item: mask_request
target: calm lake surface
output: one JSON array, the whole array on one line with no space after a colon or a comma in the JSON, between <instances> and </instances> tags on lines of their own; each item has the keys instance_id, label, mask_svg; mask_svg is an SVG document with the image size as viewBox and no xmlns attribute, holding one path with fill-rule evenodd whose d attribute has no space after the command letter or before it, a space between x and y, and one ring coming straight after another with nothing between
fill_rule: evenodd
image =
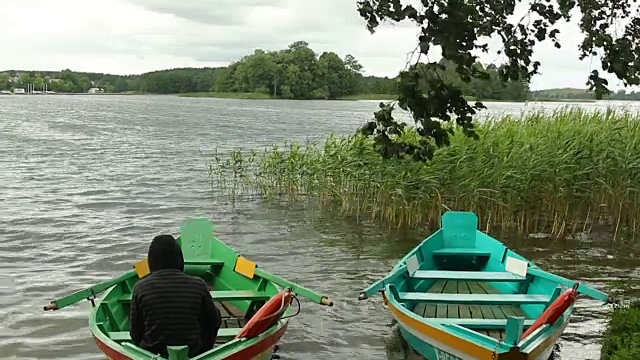
<instances>
[{"instance_id":1,"label":"calm lake surface","mask_svg":"<svg viewBox=\"0 0 640 360\"><path fill-rule=\"evenodd\" d=\"M358 224L288 204L251 199L231 204L216 194L208 177L207 166L214 150L267 145L293 140L322 139L330 132L351 133L377 110L378 101L266 101L180 98L171 96L97 96L0 96L0 359L104 359L92 340L87 322L90 305L86 302L55 312L43 312L41 307L53 299L129 270L134 262L145 256L150 240L159 233L177 234L181 222L187 217L204 216L213 220L220 238L267 269L330 296L337 305L330 309L304 301L301 315L293 319L278 351L282 359L409 359L394 332L390 317L379 297L361 303L355 299L361 289L390 270L396 260L428 234L387 234L375 224ZM507 237L501 238L545 268L569 277L589 281L606 290L609 279L639 279L640 251L633 246L609 247L610 234L604 231L578 242L553 243L546 239ZM561 342L560 359L599 359L599 342L608 308L588 300L580 300L574 317ZM487 103L492 113L515 113L542 106L550 110L567 104L558 103L535 104ZM590 109L612 106L640 110L639 103L602 102L579 104Z\"/></svg>"}]
</instances>

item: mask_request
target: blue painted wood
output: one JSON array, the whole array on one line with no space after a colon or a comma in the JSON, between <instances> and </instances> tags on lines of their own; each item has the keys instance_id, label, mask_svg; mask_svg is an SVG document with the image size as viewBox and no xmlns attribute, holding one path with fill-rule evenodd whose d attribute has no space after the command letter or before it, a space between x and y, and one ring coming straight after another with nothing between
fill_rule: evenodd
<instances>
[{"instance_id":1,"label":"blue painted wood","mask_svg":"<svg viewBox=\"0 0 640 360\"><path fill-rule=\"evenodd\" d=\"M507 327L508 321L504 319L488 319L466 318L462 318L458 319L454 318L424 318L431 322L446 325L457 325L469 328L476 329L506 329ZM532 319L526 319L523 324L525 326L531 326L536 321Z\"/></svg>"},{"instance_id":2,"label":"blue painted wood","mask_svg":"<svg viewBox=\"0 0 640 360\"><path fill-rule=\"evenodd\" d=\"M503 341L510 345L515 345L519 342L523 332L524 328L525 319L522 317L515 317L509 316L507 320L507 324L505 334L505 338Z\"/></svg>"},{"instance_id":3,"label":"blue painted wood","mask_svg":"<svg viewBox=\"0 0 640 360\"><path fill-rule=\"evenodd\" d=\"M425 302L430 303L453 304L491 305L507 305L511 304L515 305L524 304L547 304L549 301L549 296L538 294L447 294L427 293L399 292L399 301L404 302Z\"/></svg>"},{"instance_id":4,"label":"blue painted wood","mask_svg":"<svg viewBox=\"0 0 640 360\"><path fill-rule=\"evenodd\" d=\"M466 248L476 248L476 234L478 227L478 219L475 213L471 212L461 212L447 211L442 217L443 242L445 247L450 248L457 248L461 247Z\"/></svg>"},{"instance_id":5,"label":"blue painted wood","mask_svg":"<svg viewBox=\"0 0 640 360\"><path fill-rule=\"evenodd\" d=\"M491 256L491 252L485 250L474 248L445 248L441 249L435 250L431 253L435 256L483 256L487 257Z\"/></svg>"},{"instance_id":6,"label":"blue painted wood","mask_svg":"<svg viewBox=\"0 0 640 360\"><path fill-rule=\"evenodd\" d=\"M448 271L426 270L417 270L412 276L412 278L427 280L446 280L469 281L482 281L505 282L514 282L523 281L527 278L508 272L494 272L472 271Z\"/></svg>"},{"instance_id":7,"label":"blue painted wood","mask_svg":"<svg viewBox=\"0 0 640 360\"><path fill-rule=\"evenodd\" d=\"M539 268L535 268L529 267L528 272L530 274L537 277L543 278L551 282L555 282L561 285L568 287L573 287L576 282L551 273L545 271ZM588 296L592 298L603 302L607 302L609 298L607 294L599 291L583 284L580 284L578 288L578 292Z\"/></svg>"}]
</instances>

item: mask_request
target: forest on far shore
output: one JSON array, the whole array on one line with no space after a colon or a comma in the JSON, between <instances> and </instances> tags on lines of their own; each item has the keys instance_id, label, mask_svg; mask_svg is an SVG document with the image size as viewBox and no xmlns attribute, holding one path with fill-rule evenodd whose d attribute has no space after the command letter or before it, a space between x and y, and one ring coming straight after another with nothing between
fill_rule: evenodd
<instances>
[{"instance_id":1,"label":"forest on far shore","mask_svg":"<svg viewBox=\"0 0 640 360\"><path fill-rule=\"evenodd\" d=\"M296 41L284 49L273 51L255 50L253 54L247 55L226 67L212 68L181 68L150 72L138 75L117 75L98 73L75 72L69 69L57 72L47 71L25 71L13 70L0 72L0 90L12 90L16 88L25 88L31 83L34 90L46 90L61 93L85 93L92 88L98 88L107 93L183 94L188 93L254 93L276 98L295 99L336 99L369 95L396 95L398 78L367 76L363 67L353 55L347 53L343 58L334 52L324 52L318 55L305 41ZM527 82L502 82L498 76L499 66L494 64L475 64L489 73L487 79L472 78L470 82L464 82L454 70L455 64L441 60L444 70L427 76L440 76L447 82L459 86L465 96L479 100L521 101L539 99L553 100L572 99L594 99L593 94L582 89L553 89L530 92ZM605 96L605 99L640 100L640 92L621 91Z\"/></svg>"}]
</instances>

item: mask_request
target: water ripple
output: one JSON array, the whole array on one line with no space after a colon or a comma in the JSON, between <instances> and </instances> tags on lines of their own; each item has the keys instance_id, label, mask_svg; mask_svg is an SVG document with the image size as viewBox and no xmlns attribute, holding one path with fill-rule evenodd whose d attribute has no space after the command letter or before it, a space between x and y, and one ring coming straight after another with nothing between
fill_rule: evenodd
<instances>
[{"instance_id":1,"label":"water ripple","mask_svg":"<svg viewBox=\"0 0 640 360\"><path fill-rule=\"evenodd\" d=\"M404 351L394 335L390 317L379 299L362 302L355 300L361 288L387 272L394 262L419 239L382 234L376 224L348 225L336 219L327 220L294 208L251 198L233 205L214 199L207 176L207 154L239 146L253 147L293 140L322 140L329 132L350 133L370 118L378 102L255 101L129 96L0 96L0 103L0 271L0 359L103 359L88 331L89 304L84 302L53 313L42 313L42 306L53 298L112 277L131 268L131 264L143 256L152 237L160 233L176 233L181 221L190 216L205 216L213 220L221 238L268 269L329 295L337 305L330 309L302 301L303 312L293 320L280 348L282 359L399 359ZM538 246L530 255L557 270L599 283L598 278L639 276L636 263L623 262L606 251L563 251ZM594 358L584 352L599 351L598 340L607 310L581 299L563 341L562 359L572 359L571 354L581 354L579 359ZM492 107L492 112L520 113L523 109L532 110L540 106L503 103ZM602 104L583 104L594 109ZM563 104L544 104L553 108Z\"/></svg>"}]
</instances>

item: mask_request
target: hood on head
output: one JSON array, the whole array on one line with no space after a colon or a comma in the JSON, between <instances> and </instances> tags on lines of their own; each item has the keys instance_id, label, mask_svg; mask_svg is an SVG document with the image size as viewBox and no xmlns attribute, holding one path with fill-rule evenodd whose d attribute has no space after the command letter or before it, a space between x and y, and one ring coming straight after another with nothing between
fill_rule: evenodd
<instances>
[{"instance_id":1,"label":"hood on head","mask_svg":"<svg viewBox=\"0 0 640 360\"><path fill-rule=\"evenodd\" d=\"M151 243L148 252L148 260L149 268L151 273L165 269L176 269L184 272L184 263L183 254L179 245L175 238L170 235L159 235L154 238Z\"/></svg>"}]
</instances>

